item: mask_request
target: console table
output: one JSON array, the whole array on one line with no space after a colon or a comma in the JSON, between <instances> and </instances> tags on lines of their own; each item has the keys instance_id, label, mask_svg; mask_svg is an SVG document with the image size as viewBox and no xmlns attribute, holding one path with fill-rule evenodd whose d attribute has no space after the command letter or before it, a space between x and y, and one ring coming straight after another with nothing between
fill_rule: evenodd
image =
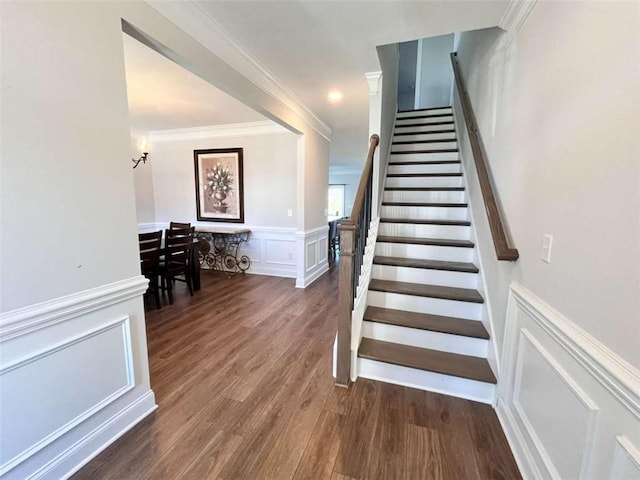
<instances>
[{"instance_id":1,"label":"console table","mask_svg":"<svg viewBox=\"0 0 640 480\"><path fill-rule=\"evenodd\" d=\"M250 258L245 255L238 257L239 246L250 238L250 229L214 227L196 227L195 235L199 242L199 260L202 265L206 264L210 269L221 271L230 276L236 273L243 273L250 267L251 263Z\"/></svg>"}]
</instances>

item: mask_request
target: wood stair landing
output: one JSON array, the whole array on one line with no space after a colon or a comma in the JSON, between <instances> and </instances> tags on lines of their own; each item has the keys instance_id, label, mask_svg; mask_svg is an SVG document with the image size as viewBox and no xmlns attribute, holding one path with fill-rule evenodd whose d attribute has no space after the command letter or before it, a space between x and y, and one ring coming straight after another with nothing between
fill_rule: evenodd
<instances>
[{"instance_id":1,"label":"wood stair landing","mask_svg":"<svg viewBox=\"0 0 640 480\"><path fill-rule=\"evenodd\" d=\"M486 359L427 349L363 338L359 350L359 357L405 367L413 368L487 383L496 384L497 381Z\"/></svg>"},{"instance_id":2,"label":"wood stair landing","mask_svg":"<svg viewBox=\"0 0 640 480\"><path fill-rule=\"evenodd\" d=\"M488 340L490 337L483 324L479 321L429 314L420 313L398 310L370 306L366 309L363 320L423 330L427 330L442 333L478 338Z\"/></svg>"}]
</instances>

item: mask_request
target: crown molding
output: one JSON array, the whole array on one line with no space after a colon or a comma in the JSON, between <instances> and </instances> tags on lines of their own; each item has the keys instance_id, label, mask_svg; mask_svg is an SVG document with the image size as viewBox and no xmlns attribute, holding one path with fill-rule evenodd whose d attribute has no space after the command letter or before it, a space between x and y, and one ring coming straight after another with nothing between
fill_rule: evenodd
<instances>
[{"instance_id":1,"label":"crown molding","mask_svg":"<svg viewBox=\"0 0 640 480\"><path fill-rule=\"evenodd\" d=\"M537 0L511 0L498 24L500 28L508 32L509 43L517 34L525 22L528 16L537 2Z\"/></svg>"},{"instance_id":2,"label":"crown molding","mask_svg":"<svg viewBox=\"0 0 640 480\"><path fill-rule=\"evenodd\" d=\"M378 71L374 72L368 72L364 74L367 80L369 89L369 96L373 96L377 95L380 91L381 84L382 78L382 71Z\"/></svg>"},{"instance_id":3,"label":"crown molding","mask_svg":"<svg viewBox=\"0 0 640 480\"><path fill-rule=\"evenodd\" d=\"M188 128L159 130L150 131L148 136L151 142L171 142L200 139L251 136L273 134L291 133L289 130L271 121L261 121L257 122L251 122Z\"/></svg>"},{"instance_id":4,"label":"crown molding","mask_svg":"<svg viewBox=\"0 0 640 480\"><path fill-rule=\"evenodd\" d=\"M331 139L332 130L281 81L262 64L252 54L206 11L199 5L192 0L185 0L178 2L169 2L161 0L144 0L152 7L191 36L271 97L281 102L293 111L308 125L327 140Z\"/></svg>"}]
</instances>

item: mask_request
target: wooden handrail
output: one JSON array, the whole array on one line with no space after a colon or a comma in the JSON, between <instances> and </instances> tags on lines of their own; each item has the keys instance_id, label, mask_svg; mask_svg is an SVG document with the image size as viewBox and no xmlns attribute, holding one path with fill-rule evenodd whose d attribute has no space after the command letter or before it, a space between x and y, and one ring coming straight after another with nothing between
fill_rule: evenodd
<instances>
[{"instance_id":1,"label":"wooden handrail","mask_svg":"<svg viewBox=\"0 0 640 480\"><path fill-rule=\"evenodd\" d=\"M469 96L456 58L457 52L452 52L450 56L457 88L467 129L485 207L497 257L498 260L509 261L516 261L519 256L518 250L509 246L503 223L499 211L488 171L486 158L480 139L480 134Z\"/></svg>"},{"instance_id":2,"label":"wooden handrail","mask_svg":"<svg viewBox=\"0 0 640 480\"><path fill-rule=\"evenodd\" d=\"M338 228L340 232L340 257L339 276L337 344L336 367L336 384L347 387L350 382L352 314L366 243L369 224L371 220L373 183L372 182L374 153L379 141L379 136L375 134L371 136L366 160L350 217L340 221Z\"/></svg>"},{"instance_id":3,"label":"wooden handrail","mask_svg":"<svg viewBox=\"0 0 640 480\"><path fill-rule=\"evenodd\" d=\"M370 138L370 142L366 160L359 184L351 214L349 218L351 220L358 218L363 207L368 176L369 177L373 169L373 161L375 150L379 143L379 137L377 134L373 134Z\"/></svg>"}]
</instances>

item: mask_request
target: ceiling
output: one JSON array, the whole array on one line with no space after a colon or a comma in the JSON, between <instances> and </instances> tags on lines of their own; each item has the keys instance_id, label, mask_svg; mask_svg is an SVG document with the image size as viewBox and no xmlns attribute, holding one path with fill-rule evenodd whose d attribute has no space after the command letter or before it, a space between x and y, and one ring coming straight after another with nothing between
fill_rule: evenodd
<instances>
[{"instance_id":1,"label":"ceiling","mask_svg":"<svg viewBox=\"0 0 640 480\"><path fill-rule=\"evenodd\" d=\"M197 127L261 121L265 122L266 118L167 58L123 33L125 65L130 122L132 130L147 131Z\"/></svg>"},{"instance_id":2,"label":"ceiling","mask_svg":"<svg viewBox=\"0 0 640 480\"><path fill-rule=\"evenodd\" d=\"M410 1L323 1L319 0L261 1L230 1L192 0L203 18L212 20L212 28L222 28L229 37L290 91L308 108L333 130L331 145L331 165L345 167L362 165L366 151L368 131L368 90L365 73L380 70L375 46L456 32L496 26L507 8L509 0L484 1L480 0ZM147 51L172 65L159 66L141 52L130 54L138 45L132 47L125 42L128 70L127 81L131 88L132 125L163 124L160 128L178 128L177 122L185 122L180 127L252 121L264 118L191 74L183 74L182 79L190 85L181 89L176 83L158 79L168 71L177 82L181 68L152 51ZM335 104L328 101L327 93L335 88L343 93L343 100ZM138 66L145 58L148 63L143 67ZM167 118L154 120L154 115Z\"/></svg>"}]
</instances>

